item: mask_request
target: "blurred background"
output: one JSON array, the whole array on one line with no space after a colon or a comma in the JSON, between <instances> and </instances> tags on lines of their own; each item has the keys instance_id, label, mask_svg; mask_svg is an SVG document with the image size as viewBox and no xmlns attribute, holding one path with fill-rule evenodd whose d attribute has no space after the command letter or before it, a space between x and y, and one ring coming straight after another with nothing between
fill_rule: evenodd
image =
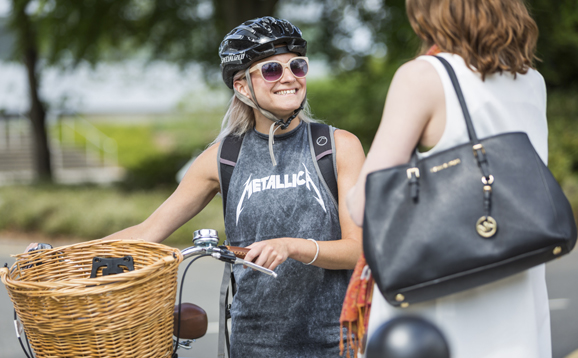
<instances>
[{"instance_id":1,"label":"blurred background","mask_svg":"<svg viewBox=\"0 0 578 358\"><path fill-rule=\"evenodd\" d=\"M175 176L187 161L205 148L217 135L231 93L220 79L218 48L220 41L227 32L245 20L270 14L288 19L301 27L309 44L309 55L313 63L307 96L316 117L358 135L367 150L378 125L389 83L399 65L415 56L421 45L407 22L403 0L366 0L362 1L304 0L277 1L249 0L0 0L0 189L0 231L33 232L47 235L95 239L143 220L167 197L177 184ZM570 197L574 207L578 208L578 77L578 8L573 1L529 0L528 5L540 29L537 67L546 79L549 95L550 167ZM185 244L196 227L213 227L223 231L220 199L216 198L206 211L172 236L167 244Z\"/></svg>"},{"instance_id":2,"label":"blurred background","mask_svg":"<svg viewBox=\"0 0 578 358\"><path fill-rule=\"evenodd\" d=\"M10 238L81 241L99 238L143 220L168 197L177 184L177 174L189 160L200 153L218 134L231 92L220 79L218 47L223 35L245 20L267 15L286 18L300 27L309 43L308 54L312 62L308 85L308 98L315 117L357 134L367 151L378 125L390 81L399 65L415 56L421 46L406 18L404 0L285 0L0 0L0 236ZM578 124L578 8L574 0L526 0L527 4L540 29L537 67L548 85L549 165L578 214ZM190 243L192 231L201 228L215 228L224 235L220 197L216 197L202 213L172 235L165 244L182 247ZM571 348L559 349L557 357L566 356ZM578 327L568 336L576 342Z\"/></svg>"}]
</instances>

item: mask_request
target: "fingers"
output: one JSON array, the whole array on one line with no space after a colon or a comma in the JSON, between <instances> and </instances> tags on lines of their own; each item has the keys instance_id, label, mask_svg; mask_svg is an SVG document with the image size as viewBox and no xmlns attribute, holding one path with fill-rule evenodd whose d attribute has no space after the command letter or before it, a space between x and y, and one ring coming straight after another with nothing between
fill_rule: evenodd
<instances>
[{"instance_id":1,"label":"fingers","mask_svg":"<svg viewBox=\"0 0 578 358\"><path fill-rule=\"evenodd\" d=\"M251 250L246 254L244 259L245 261L254 262L255 259L259 257L262 249L262 247L258 246L253 246L256 244L253 244L247 247L247 248Z\"/></svg>"},{"instance_id":2,"label":"fingers","mask_svg":"<svg viewBox=\"0 0 578 358\"><path fill-rule=\"evenodd\" d=\"M282 263L287 260L288 256L287 248L282 239L273 239L255 243L247 247L251 250L246 254L245 260L253 262L258 265L273 270Z\"/></svg>"}]
</instances>

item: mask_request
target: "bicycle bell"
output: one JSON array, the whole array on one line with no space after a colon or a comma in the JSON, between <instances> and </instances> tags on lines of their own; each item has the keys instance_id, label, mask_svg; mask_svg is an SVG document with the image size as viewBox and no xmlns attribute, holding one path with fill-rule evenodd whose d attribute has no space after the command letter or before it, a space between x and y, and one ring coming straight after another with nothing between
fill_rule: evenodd
<instances>
[{"instance_id":1,"label":"bicycle bell","mask_svg":"<svg viewBox=\"0 0 578 358\"><path fill-rule=\"evenodd\" d=\"M193 242L194 246L199 247L210 247L217 246L219 241L217 230L209 229L202 229L194 231L193 237Z\"/></svg>"}]
</instances>

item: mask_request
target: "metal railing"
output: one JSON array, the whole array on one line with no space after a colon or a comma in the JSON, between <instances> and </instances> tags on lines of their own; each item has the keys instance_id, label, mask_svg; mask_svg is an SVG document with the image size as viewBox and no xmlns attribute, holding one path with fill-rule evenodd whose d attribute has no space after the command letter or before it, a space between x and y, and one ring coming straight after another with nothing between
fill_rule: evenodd
<instances>
[{"instance_id":1,"label":"metal railing","mask_svg":"<svg viewBox=\"0 0 578 358\"><path fill-rule=\"evenodd\" d=\"M67 149L73 150L83 158L86 167L118 167L118 149L117 142L105 134L80 115L75 113L49 113L47 123L47 131L49 146L51 152L53 169L61 169L65 167L65 153ZM9 113L0 111L0 153L29 148L33 145L33 140L31 123L28 117L22 113Z\"/></svg>"},{"instance_id":2,"label":"metal railing","mask_svg":"<svg viewBox=\"0 0 578 358\"><path fill-rule=\"evenodd\" d=\"M114 167L118 166L118 146L116 141L109 137L80 115L76 114L61 114L56 117L56 135L51 136L52 150L54 154L60 154L56 157L60 160L59 164L62 168L64 159L63 153L65 148L82 148L87 166Z\"/></svg>"}]
</instances>

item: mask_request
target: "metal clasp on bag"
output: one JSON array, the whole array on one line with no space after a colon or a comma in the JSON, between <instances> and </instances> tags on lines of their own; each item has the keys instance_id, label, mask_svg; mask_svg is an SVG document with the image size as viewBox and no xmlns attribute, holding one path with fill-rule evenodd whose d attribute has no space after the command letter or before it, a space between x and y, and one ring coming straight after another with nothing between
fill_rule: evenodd
<instances>
[{"instance_id":1,"label":"metal clasp on bag","mask_svg":"<svg viewBox=\"0 0 578 358\"><path fill-rule=\"evenodd\" d=\"M414 167L412 168L407 169L407 175L409 182L410 191L410 195L413 201L417 203L418 202L419 192L419 183L418 179L420 176L420 172L418 168Z\"/></svg>"},{"instance_id":2,"label":"metal clasp on bag","mask_svg":"<svg viewBox=\"0 0 578 358\"><path fill-rule=\"evenodd\" d=\"M415 175L416 178L419 178L420 176L420 172L418 168L416 167L412 168L410 168L406 170L408 179L410 179L412 178L412 174Z\"/></svg>"},{"instance_id":3,"label":"metal clasp on bag","mask_svg":"<svg viewBox=\"0 0 578 358\"><path fill-rule=\"evenodd\" d=\"M472 147L474 156L477 158L478 154L478 151L481 151L482 154L486 154L485 149L481 143L478 143Z\"/></svg>"},{"instance_id":4,"label":"metal clasp on bag","mask_svg":"<svg viewBox=\"0 0 578 358\"><path fill-rule=\"evenodd\" d=\"M487 179L484 175L481 179L482 183L485 185L490 185L494 183L494 179L493 175L489 175L489 176Z\"/></svg>"}]
</instances>

